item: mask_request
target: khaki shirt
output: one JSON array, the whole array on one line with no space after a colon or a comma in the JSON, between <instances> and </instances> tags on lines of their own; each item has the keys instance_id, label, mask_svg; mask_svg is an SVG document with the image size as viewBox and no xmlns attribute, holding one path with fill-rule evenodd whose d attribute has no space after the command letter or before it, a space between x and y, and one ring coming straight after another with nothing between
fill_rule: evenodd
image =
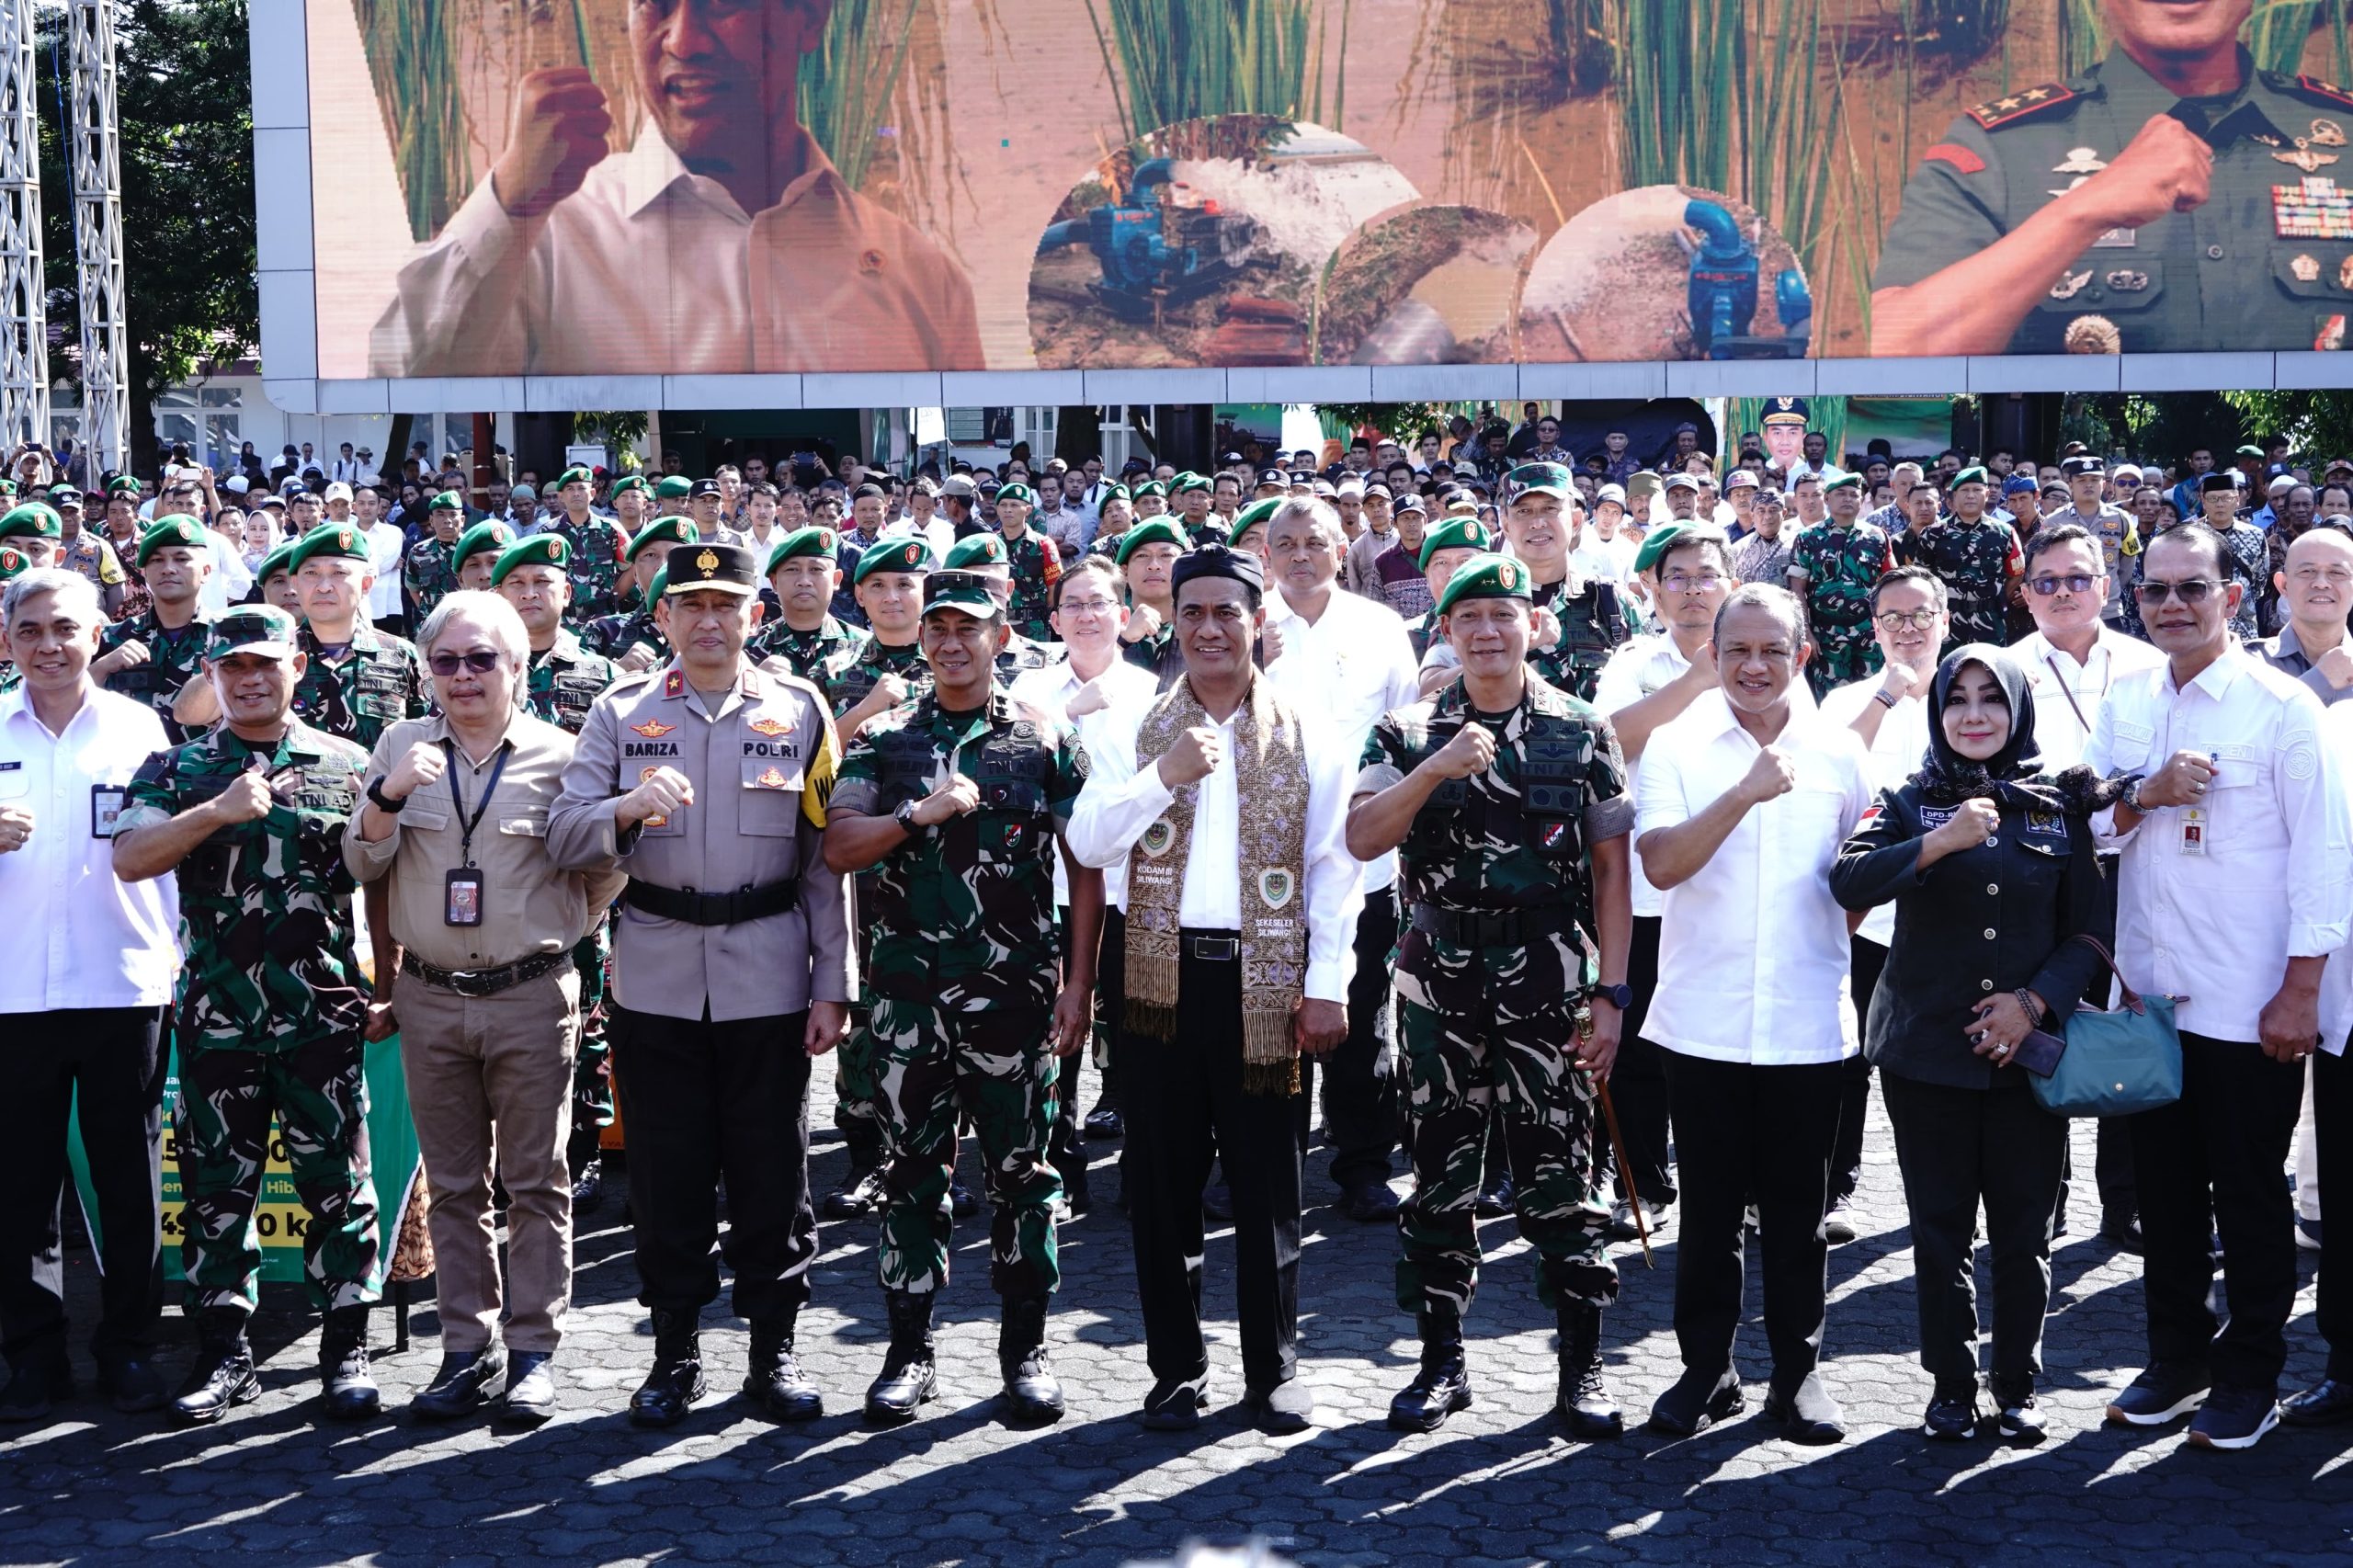
<instances>
[{"instance_id":1,"label":"khaki shirt","mask_svg":"<svg viewBox=\"0 0 2353 1568\"><path fill-rule=\"evenodd\" d=\"M411 793L384 840L363 842L356 826L343 836L344 861L355 879L364 883L390 876L390 923L392 936L423 963L449 971L474 971L502 967L533 956L569 950L589 931L623 881L608 856L603 864L561 867L549 852L548 824L574 743L565 731L518 711L505 738L506 760L472 837L472 861L483 872L482 925L454 927L447 923L447 872L467 863L450 780L454 777L469 818L481 804L496 756L476 767L455 742L443 717L401 721L385 730L370 756L366 777L370 782L383 778L418 743L450 745L450 763L443 778Z\"/></svg>"},{"instance_id":2,"label":"khaki shirt","mask_svg":"<svg viewBox=\"0 0 2353 1568\"><path fill-rule=\"evenodd\" d=\"M816 1000L847 1003L854 994L847 913L842 879L826 869L819 845L839 753L824 696L807 681L745 665L716 714L709 711L676 661L665 668L622 678L597 700L580 736L551 821L550 846L559 863L589 869L618 858L630 878L670 890L723 892L799 878L800 900L793 909L735 925L705 926L657 917L624 903L615 917L614 991L623 1007L670 1017L725 1021L792 1015ZM661 766L676 768L693 782L693 801L668 816L618 833L611 804Z\"/></svg>"}]
</instances>

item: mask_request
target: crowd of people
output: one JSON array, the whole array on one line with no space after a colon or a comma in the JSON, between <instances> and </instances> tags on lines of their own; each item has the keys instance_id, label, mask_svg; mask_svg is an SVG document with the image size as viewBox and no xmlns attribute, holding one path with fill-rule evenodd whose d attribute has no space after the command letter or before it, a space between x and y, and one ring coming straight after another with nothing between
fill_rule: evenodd
<instances>
[{"instance_id":1,"label":"crowd of people","mask_svg":"<svg viewBox=\"0 0 2353 1568\"><path fill-rule=\"evenodd\" d=\"M601 1144L619 1108L636 1270L653 1351L631 1418L667 1427L706 1396L700 1323L726 1272L750 1341L745 1395L779 1422L818 1415L835 1374L796 1348L820 1217L871 1227L890 1339L863 1412L895 1425L935 1398L934 1325L955 1220L986 1213L1006 1415L1051 1421L1058 1223L1091 1203L1089 1141L1124 1140L1119 1165L1152 1376L1145 1426L1189 1427L1211 1401L1201 1289L1204 1230L1232 1225L1245 1406L1269 1431L1312 1421L1298 1326L1307 1153L1319 1119L1336 1210L1397 1230L1396 1298L1423 1350L1389 1420L1427 1432L1470 1403L1481 1217L1514 1215L1559 1328L1559 1416L1582 1439L1624 1429L1606 1367L1618 1244L1672 1237L1679 1380L1648 1395L1650 1426L1686 1435L1745 1408L1739 1335L1745 1247L1761 1249L1766 1415L1800 1442L1841 1440L1825 1256L1847 1240L1873 1077L1893 1130L1911 1231L1928 1435L2034 1441L2052 1242L2068 1229L2068 1129L2037 1096L2076 1011L2173 998L2182 1094L2098 1129L2099 1236L2144 1260L2146 1362L2106 1414L2244 1449L2278 1424L2353 1420L2353 1231L2321 1223L2352 1136L2353 835L2353 464L2256 446L2164 471L2088 452L1832 456L1790 398L1717 457L1691 425L1645 458L1620 430L1575 455L1545 413L1290 453L1232 450L1211 470L1054 460L894 472L805 452L682 472L514 473L471 495L459 460L220 475L173 452L159 485L99 474L103 521L52 453L16 453L0 524L0 892L24 934L0 990L18 1054L19 1131L0 1147L0 1420L40 1422L72 1394L63 1245L68 1115L87 1151L104 1281L92 1358L114 1406L204 1424L256 1398L256 1209L275 1120L299 1199L326 1415L378 1412L368 1332L386 1261L369 1165L364 1045L397 1037L422 1165L444 1354L413 1416L545 1421L558 1395L575 1209L601 1200ZM175 1391L160 1368L162 1085L175 1057L179 1252L196 1354ZM2327 1378L2281 1401L2300 1244L2316 1247ZM847 1177L821 1200L809 1188L812 1061L830 1051ZM1981 1208L1992 1262L1991 1334L1981 1336L1973 1264ZM957 1182L963 1137L978 1140L983 1190Z\"/></svg>"}]
</instances>

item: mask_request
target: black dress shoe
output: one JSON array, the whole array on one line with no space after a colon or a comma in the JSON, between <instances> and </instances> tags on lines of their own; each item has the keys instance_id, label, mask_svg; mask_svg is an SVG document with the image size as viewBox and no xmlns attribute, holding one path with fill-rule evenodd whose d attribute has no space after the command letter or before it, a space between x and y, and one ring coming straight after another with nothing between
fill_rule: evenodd
<instances>
[{"instance_id":1,"label":"black dress shoe","mask_svg":"<svg viewBox=\"0 0 2353 1568\"><path fill-rule=\"evenodd\" d=\"M1787 1438L1803 1444L1819 1446L1841 1443L1847 1435L1842 1410L1817 1372L1810 1372L1797 1387L1787 1392L1769 1391L1762 1411L1766 1417L1781 1425Z\"/></svg>"},{"instance_id":2,"label":"black dress shoe","mask_svg":"<svg viewBox=\"0 0 2353 1568\"><path fill-rule=\"evenodd\" d=\"M2144 1248L2141 1225L2137 1216L2117 1216L2104 1220L2098 1234L2112 1244L2119 1251L2134 1256L2143 1256Z\"/></svg>"},{"instance_id":3,"label":"black dress shoe","mask_svg":"<svg viewBox=\"0 0 2353 1568\"><path fill-rule=\"evenodd\" d=\"M0 1394L0 1423L28 1424L44 1421L51 1414L53 1402L70 1397L74 1385L69 1362L63 1354L35 1358L17 1367Z\"/></svg>"},{"instance_id":4,"label":"black dress shoe","mask_svg":"<svg viewBox=\"0 0 2353 1568\"><path fill-rule=\"evenodd\" d=\"M1188 1430L1198 1427L1209 1402L1207 1370L1182 1381L1158 1380L1144 1400L1141 1413L1142 1426L1152 1430Z\"/></svg>"},{"instance_id":5,"label":"black dress shoe","mask_svg":"<svg viewBox=\"0 0 2353 1568\"><path fill-rule=\"evenodd\" d=\"M1737 1373L1729 1369L1719 1373L1688 1369L1655 1402L1648 1425L1653 1431L1677 1437L1691 1437L1715 1424L1740 1415L1745 1407L1744 1392Z\"/></svg>"},{"instance_id":6,"label":"black dress shoe","mask_svg":"<svg viewBox=\"0 0 2353 1568\"><path fill-rule=\"evenodd\" d=\"M1513 1213L1516 1200L1516 1186L1508 1171L1497 1174L1481 1194L1475 1205L1477 1214L1483 1218L1498 1218Z\"/></svg>"},{"instance_id":7,"label":"black dress shoe","mask_svg":"<svg viewBox=\"0 0 2353 1568\"><path fill-rule=\"evenodd\" d=\"M1087 1136L1116 1140L1121 1138L1124 1132L1124 1119L1117 1105L1099 1100L1095 1109L1085 1118L1084 1127Z\"/></svg>"},{"instance_id":8,"label":"black dress shoe","mask_svg":"<svg viewBox=\"0 0 2353 1568\"><path fill-rule=\"evenodd\" d=\"M2281 1406L2281 1419L2288 1425L2302 1426L2317 1426L2341 1424L2353 1419L2353 1381L2331 1377L2285 1401Z\"/></svg>"},{"instance_id":9,"label":"black dress shoe","mask_svg":"<svg viewBox=\"0 0 2353 1568\"><path fill-rule=\"evenodd\" d=\"M488 1402L488 1389L507 1372L504 1350L494 1346L483 1350L446 1352L429 1385L412 1399L407 1410L414 1418L427 1421L455 1420Z\"/></svg>"},{"instance_id":10,"label":"black dress shoe","mask_svg":"<svg viewBox=\"0 0 2353 1568\"><path fill-rule=\"evenodd\" d=\"M1364 1182L1349 1188L1340 1201L1339 1209L1349 1220L1369 1223L1394 1220L1401 1202L1385 1182Z\"/></svg>"},{"instance_id":11,"label":"black dress shoe","mask_svg":"<svg viewBox=\"0 0 2353 1568\"><path fill-rule=\"evenodd\" d=\"M168 1396L166 1386L143 1349L126 1352L100 1365L97 1381L100 1391L108 1396L113 1409L121 1414L140 1414L162 1408Z\"/></svg>"},{"instance_id":12,"label":"black dress shoe","mask_svg":"<svg viewBox=\"0 0 2353 1568\"><path fill-rule=\"evenodd\" d=\"M1271 1434L1290 1434L1306 1430L1312 1425L1315 1403L1313 1395L1295 1378L1265 1389L1247 1389L1244 1402L1245 1410L1259 1430Z\"/></svg>"},{"instance_id":13,"label":"black dress shoe","mask_svg":"<svg viewBox=\"0 0 2353 1568\"><path fill-rule=\"evenodd\" d=\"M509 1424L531 1426L541 1425L555 1415L556 1383L552 1370L552 1353L545 1351L515 1352L498 1413L501 1419Z\"/></svg>"}]
</instances>

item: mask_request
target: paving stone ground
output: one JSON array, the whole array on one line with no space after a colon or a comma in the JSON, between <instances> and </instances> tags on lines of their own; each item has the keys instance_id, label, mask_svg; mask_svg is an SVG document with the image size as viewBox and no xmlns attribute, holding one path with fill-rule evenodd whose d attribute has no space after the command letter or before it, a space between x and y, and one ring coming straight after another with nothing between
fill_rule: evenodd
<instances>
[{"instance_id":1,"label":"paving stone ground","mask_svg":"<svg viewBox=\"0 0 2353 1568\"><path fill-rule=\"evenodd\" d=\"M2341 1565L2353 1560L2353 1432L2277 1432L2252 1454L2210 1455L2163 1431L2103 1426L2100 1405L2142 1363L2137 1263L2097 1239L2088 1180L2075 1196L2075 1233L2061 1243L2046 1348L2050 1440L2037 1448L1930 1443L1915 1426L1928 1389L1915 1359L1909 1245L1891 1141L1874 1094L1857 1242L1833 1253L1827 1371L1854 1427L1842 1447L1800 1449L1752 1415L1679 1443L1638 1431L1606 1446L1568 1441L1549 1415L1555 1381L1552 1325L1535 1300L1532 1261L1508 1218L1482 1224L1492 1256L1472 1322L1477 1404L1433 1437L1397 1435L1381 1423L1387 1401L1416 1362L1411 1323L1391 1302L1394 1231L1312 1210L1302 1274L1302 1372L1322 1407L1312 1432L1273 1440L1245 1425L1231 1316L1212 1324L1216 1403L1196 1434L1148 1434L1132 1422L1147 1376L1112 1145L1096 1146L1096 1208L1064 1229L1055 1361L1071 1409L1058 1426L1016 1432L995 1418L995 1301L986 1288L984 1221L962 1223L941 1318L942 1399L911 1427L868 1431L857 1413L884 1338L869 1223L828 1224L801 1346L828 1402L824 1418L802 1428L770 1426L730 1395L744 1369L744 1328L715 1305L704 1318L712 1399L668 1433L632 1430L623 1412L651 1347L617 1199L585 1220L560 1418L534 1433L412 1427L398 1414L439 1356L430 1303L415 1312L412 1348L392 1355L388 1314L377 1319L387 1415L354 1428L314 1419L316 1326L293 1290L273 1287L256 1327L266 1395L208 1431L176 1431L77 1399L54 1425L0 1442L0 1562L15 1564L175 1560L256 1565L679 1562L1108 1564L1166 1557L1185 1542L1264 1542L1307 1568L1700 1561L1714 1563L2250 1562ZM1651 1273L1629 1245L1608 1358L1618 1394L1637 1416L1674 1378L1670 1236ZM2318 1377L2308 1253L2289 1385ZM1231 1313L1231 1235L1209 1243L1211 1312ZM74 1254L76 1312L96 1318L87 1253ZM814 1160L819 1191L831 1187L845 1156L828 1141ZM1745 1370L1763 1377L1761 1328L1744 1330ZM187 1358L175 1315L166 1368L176 1380ZM1311 1199L1329 1197L1318 1149L1310 1153ZM2091 1170L2090 1127L2077 1126L2076 1167Z\"/></svg>"}]
</instances>

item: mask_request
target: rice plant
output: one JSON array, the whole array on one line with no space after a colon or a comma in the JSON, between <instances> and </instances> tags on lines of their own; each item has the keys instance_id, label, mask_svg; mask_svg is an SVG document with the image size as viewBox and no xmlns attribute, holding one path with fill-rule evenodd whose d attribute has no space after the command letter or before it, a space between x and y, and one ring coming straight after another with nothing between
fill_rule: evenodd
<instances>
[{"instance_id":1,"label":"rice plant","mask_svg":"<svg viewBox=\"0 0 2353 1568\"><path fill-rule=\"evenodd\" d=\"M1329 6L1315 0L1087 0L1089 17L1106 63L1123 134L1130 145L1160 128L1219 115L1240 114L1309 120L1338 130L1344 111L1343 88L1336 86L1332 117L1325 119L1323 83ZM1337 0L1334 40L1345 46L1348 0Z\"/></svg>"},{"instance_id":2,"label":"rice plant","mask_svg":"<svg viewBox=\"0 0 2353 1568\"><path fill-rule=\"evenodd\" d=\"M403 188L404 203L414 237L423 241L437 232L472 184L472 162L465 136L459 62L449 36L447 7L403 0L354 0L356 17Z\"/></svg>"},{"instance_id":3,"label":"rice plant","mask_svg":"<svg viewBox=\"0 0 2353 1568\"><path fill-rule=\"evenodd\" d=\"M915 30L914 25L921 0L835 0L819 46L800 59L797 89L799 118L852 189L861 187L876 150L878 133L890 122Z\"/></svg>"},{"instance_id":4,"label":"rice plant","mask_svg":"<svg viewBox=\"0 0 2353 1568\"><path fill-rule=\"evenodd\" d=\"M2099 62L2107 54L2109 44L2099 0L2062 0L2059 17L2061 46L2061 66L2063 74L2072 78Z\"/></svg>"}]
</instances>

